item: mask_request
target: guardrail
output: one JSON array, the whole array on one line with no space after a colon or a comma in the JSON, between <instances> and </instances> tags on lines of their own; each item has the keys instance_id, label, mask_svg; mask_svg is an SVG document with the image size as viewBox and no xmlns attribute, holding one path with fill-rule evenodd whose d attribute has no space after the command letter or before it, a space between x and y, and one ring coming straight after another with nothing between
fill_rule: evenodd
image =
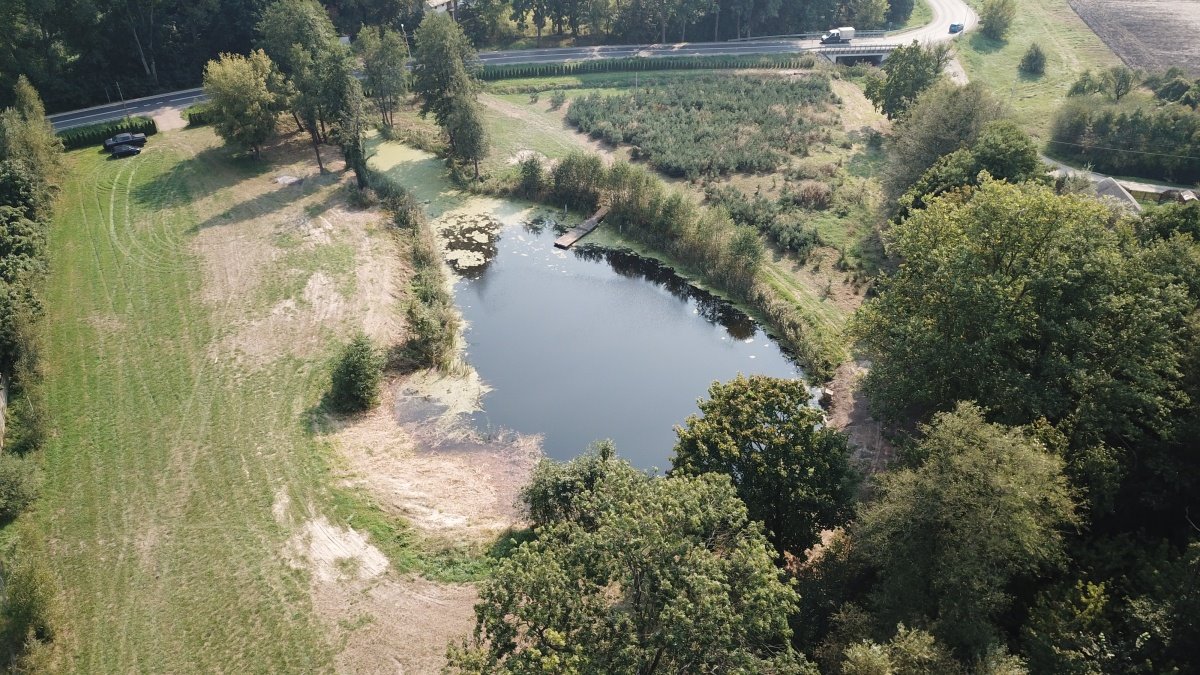
<instances>
[{"instance_id":1,"label":"guardrail","mask_svg":"<svg viewBox=\"0 0 1200 675\"><path fill-rule=\"evenodd\" d=\"M727 42L744 42L761 41L783 39L818 39L824 35L824 32L811 32L805 33L748 37L746 38L734 38L725 41ZM855 38L873 38L884 37L894 31L878 30L864 30L855 32Z\"/></svg>"},{"instance_id":2,"label":"guardrail","mask_svg":"<svg viewBox=\"0 0 1200 675\"><path fill-rule=\"evenodd\" d=\"M871 45L825 46L811 48L812 50L826 55L831 55L874 54L884 52L889 52L896 49L902 45L897 44L877 44Z\"/></svg>"}]
</instances>

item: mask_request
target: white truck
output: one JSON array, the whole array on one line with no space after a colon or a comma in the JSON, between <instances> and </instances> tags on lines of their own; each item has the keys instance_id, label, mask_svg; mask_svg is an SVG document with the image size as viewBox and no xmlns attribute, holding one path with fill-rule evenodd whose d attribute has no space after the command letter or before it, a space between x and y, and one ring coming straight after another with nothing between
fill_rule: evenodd
<instances>
[{"instance_id":1,"label":"white truck","mask_svg":"<svg viewBox=\"0 0 1200 675\"><path fill-rule=\"evenodd\" d=\"M845 44L850 43L856 33L854 27L840 27L831 30L822 35L820 42L823 44Z\"/></svg>"}]
</instances>

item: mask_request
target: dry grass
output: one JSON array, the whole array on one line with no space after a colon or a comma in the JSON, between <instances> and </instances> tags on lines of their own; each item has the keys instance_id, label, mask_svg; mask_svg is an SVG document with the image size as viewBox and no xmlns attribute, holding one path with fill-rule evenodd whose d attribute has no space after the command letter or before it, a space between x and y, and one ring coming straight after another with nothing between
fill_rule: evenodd
<instances>
[{"instance_id":1,"label":"dry grass","mask_svg":"<svg viewBox=\"0 0 1200 675\"><path fill-rule=\"evenodd\" d=\"M52 238L52 271L47 290L47 389L56 427L43 458L46 481L34 518L52 553L52 571L68 612L52 655L63 670L90 672L210 672L435 671L449 639L469 629L473 588L398 573L391 549L347 514L345 491L333 485L329 439L311 434L315 408L327 384L329 360L337 346L356 330L366 330L384 344L398 339L402 326L396 317L405 271L380 213L348 204L345 174L319 174L302 139L290 139L269 150L263 162L233 158L208 128L160 134L137 158L111 162L92 150L73 152ZM302 179L289 185L276 181L283 175ZM374 514L357 502L350 513Z\"/></svg>"}]
</instances>

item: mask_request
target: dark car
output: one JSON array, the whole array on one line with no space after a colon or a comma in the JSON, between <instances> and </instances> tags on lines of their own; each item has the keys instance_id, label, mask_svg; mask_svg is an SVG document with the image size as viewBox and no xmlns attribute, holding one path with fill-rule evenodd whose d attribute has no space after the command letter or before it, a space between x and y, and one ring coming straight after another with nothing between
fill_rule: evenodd
<instances>
[{"instance_id":1,"label":"dark car","mask_svg":"<svg viewBox=\"0 0 1200 675\"><path fill-rule=\"evenodd\" d=\"M103 141L104 150L111 150L120 145L125 145L141 147L145 145L147 141L145 133L121 133Z\"/></svg>"},{"instance_id":2,"label":"dark car","mask_svg":"<svg viewBox=\"0 0 1200 675\"><path fill-rule=\"evenodd\" d=\"M123 144L112 147L111 150L112 156L118 158L136 155L140 154L141 148L134 145Z\"/></svg>"},{"instance_id":3,"label":"dark car","mask_svg":"<svg viewBox=\"0 0 1200 675\"><path fill-rule=\"evenodd\" d=\"M949 34L956 34L962 32L964 29L964 23L951 23L949 29Z\"/></svg>"}]
</instances>

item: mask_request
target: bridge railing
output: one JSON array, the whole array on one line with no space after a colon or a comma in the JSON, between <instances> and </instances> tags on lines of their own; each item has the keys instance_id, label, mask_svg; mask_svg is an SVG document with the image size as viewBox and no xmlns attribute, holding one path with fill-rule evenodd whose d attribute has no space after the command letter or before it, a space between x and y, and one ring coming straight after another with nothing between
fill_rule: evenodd
<instances>
[{"instance_id":1,"label":"bridge railing","mask_svg":"<svg viewBox=\"0 0 1200 675\"><path fill-rule=\"evenodd\" d=\"M896 49L902 45L896 44L875 44L873 45L868 45L824 46L811 48L811 51L815 51L827 55L834 55L875 54L889 52Z\"/></svg>"}]
</instances>

